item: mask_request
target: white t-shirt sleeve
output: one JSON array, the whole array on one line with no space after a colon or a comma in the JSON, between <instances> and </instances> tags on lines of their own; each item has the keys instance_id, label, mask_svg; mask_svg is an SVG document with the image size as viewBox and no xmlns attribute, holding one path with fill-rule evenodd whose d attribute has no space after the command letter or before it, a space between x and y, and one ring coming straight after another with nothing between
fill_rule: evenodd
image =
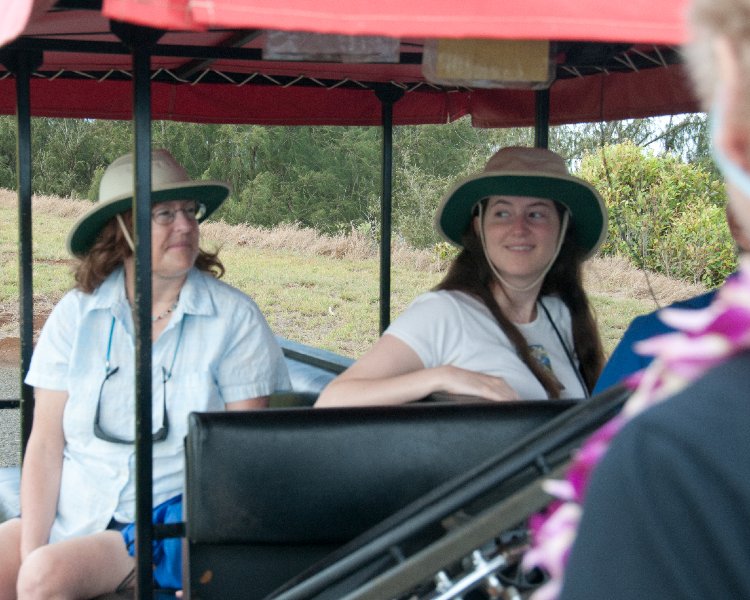
<instances>
[{"instance_id":1,"label":"white t-shirt sleeve","mask_svg":"<svg viewBox=\"0 0 750 600\"><path fill-rule=\"evenodd\" d=\"M428 292L415 299L412 303L388 328L384 333L392 335L408 345L419 357L426 369L451 363L450 350L460 344L460 333L462 325L463 315L455 301L449 294L437 292Z\"/></svg>"}]
</instances>

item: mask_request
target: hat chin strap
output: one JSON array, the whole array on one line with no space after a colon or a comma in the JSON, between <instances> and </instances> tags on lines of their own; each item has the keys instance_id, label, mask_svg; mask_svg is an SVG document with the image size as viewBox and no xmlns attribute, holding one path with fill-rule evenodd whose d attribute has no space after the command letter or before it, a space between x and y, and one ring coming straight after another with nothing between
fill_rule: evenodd
<instances>
[{"instance_id":1,"label":"hat chin strap","mask_svg":"<svg viewBox=\"0 0 750 600\"><path fill-rule=\"evenodd\" d=\"M504 288L517 292L525 292L530 290L542 282L557 258L560 252L567 230L569 222L569 210L566 208L563 214L558 239L554 253L547 265L536 279L526 286L521 287L510 284L499 272L489 256L486 243L483 224L484 208L480 202L478 215L480 223L479 232L482 247L485 257L494 276Z\"/></svg>"},{"instance_id":2,"label":"hat chin strap","mask_svg":"<svg viewBox=\"0 0 750 600\"><path fill-rule=\"evenodd\" d=\"M134 243L130 234L128 231L123 219L122 218L121 214L118 213L116 216L117 221L124 236L128 245L133 253L135 253L135 248Z\"/></svg>"}]
</instances>

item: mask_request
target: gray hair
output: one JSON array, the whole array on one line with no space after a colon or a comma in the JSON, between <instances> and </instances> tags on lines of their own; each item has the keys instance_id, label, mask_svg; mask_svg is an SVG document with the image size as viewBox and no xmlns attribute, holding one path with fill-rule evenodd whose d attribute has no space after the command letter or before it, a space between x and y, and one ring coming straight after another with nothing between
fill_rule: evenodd
<instances>
[{"instance_id":1,"label":"gray hair","mask_svg":"<svg viewBox=\"0 0 750 600\"><path fill-rule=\"evenodd\" d=\"M708 109L720 84L713 42L720 37L726 38L737 53L744 76L744 80L750 82L750 0L692 0L688 16L688 21L691 32L691 41L686 45L684 52L689 72L693 81L695 91L704 108ZM745 96L750 100L750 88Z\"/></svg>"}]
</instances>

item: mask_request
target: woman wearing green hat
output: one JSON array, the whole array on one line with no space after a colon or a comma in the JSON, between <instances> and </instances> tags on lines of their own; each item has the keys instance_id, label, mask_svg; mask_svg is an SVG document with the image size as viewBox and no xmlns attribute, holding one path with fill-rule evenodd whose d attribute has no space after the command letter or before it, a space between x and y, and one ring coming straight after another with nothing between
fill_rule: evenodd
<instances>
[{"instance_id":1,"label":"woman wearing green hat","mask_svg":"<svg viewBox=\"0 0 750 600\"><path fill-rule=\"evenodd\" d=\"M484 171L457 184L445 197L437 213L436 226L443 237L463 249L438 287L416 299L365 355L324 390L315 406L398 404L417 400L436 392L476 396L492 400L579 398L588 396L603 365L603 353L595 321L582 286L581 263L595 252L607 233L607 211L599 194L587 183L570 175L562 158L548 149L512 147L499 150L488 162Z\"/></svg>"},{"instance_id":2,"label":"woman wearing green hat","mask_svg":"<svg viewBox=\"0 0 750 600\"><path fill-rule=\"evenodd\" d=\"M53 310L40 335L25 382L36 389L34 422L23 466L21 489L21 516L0 525L0 598L92 597L127 586L134 566L132 523L135 517L134 436L134 325L132 313L135 272L132 237L133 156L128 154L112 162L102 178L98 204L75 224L67 241L70 252L80 260L75 273L76 285ZM217 256L199 247L199 222L213 212L228 195L228 187L220 182L194 181L166 150L154 150L152 157L152 235L153 495L155 520L178 520L183 479L183 443L190 411L244 410L265 407L268 394L291 387L280 348L258 307L247 295L218 280L225 270ZM163 587L180 587L179 541L167 540L154 549L156 584Z\"/></svg>"}]
</instances>

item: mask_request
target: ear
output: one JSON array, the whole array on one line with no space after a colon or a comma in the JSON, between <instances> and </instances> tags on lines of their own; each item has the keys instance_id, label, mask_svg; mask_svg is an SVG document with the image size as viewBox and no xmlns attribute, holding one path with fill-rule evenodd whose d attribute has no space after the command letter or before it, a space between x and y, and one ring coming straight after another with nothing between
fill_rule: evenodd
<instances>
[{"instance_id":1,"label":"ear","mask_svg":"<svg viewBox=\"0 0 750 600\"><path fill-rule=\"evenodd\" d=\"M477 214L477 216L472 217L472 226L474 230L474 232L477 237L477 238L481 238L481 234L480 229L481 225L480 218Z\"/></svg>"},{"instance_id":2,"label":"ear","mask_svg":"<svg viewBox=\"0 0 750 600\"><path fill-rule=\"evenodd\" d=\"M714 99L715 107L723 117L719 127L715 134L714 141L721 148L728 158L740 166L745 172L750 172L750 123L747 118L747 108L748 100L745 95L741 67L737 51L728 38L720 37L714 43L714 49L721 83Z\"/></svg>"}]
</instances>

